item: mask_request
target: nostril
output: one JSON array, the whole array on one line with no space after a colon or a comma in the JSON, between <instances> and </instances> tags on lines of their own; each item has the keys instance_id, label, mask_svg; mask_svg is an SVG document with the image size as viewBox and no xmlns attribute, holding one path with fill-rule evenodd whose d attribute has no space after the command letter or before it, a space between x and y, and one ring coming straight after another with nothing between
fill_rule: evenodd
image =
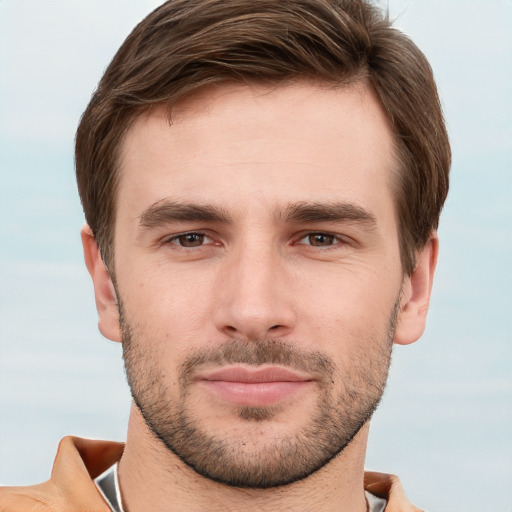
<instances>
[{"instance_id":1,"label":"nostril","mask_svg":"<svg viewBox=\"0 0 512 512\"><path fill-rule=\"evenodd\" d=\"M268 330L274 330L282 326L279 325L275 325L269 328L271 329Z\"/></svg>"}]
</instances>

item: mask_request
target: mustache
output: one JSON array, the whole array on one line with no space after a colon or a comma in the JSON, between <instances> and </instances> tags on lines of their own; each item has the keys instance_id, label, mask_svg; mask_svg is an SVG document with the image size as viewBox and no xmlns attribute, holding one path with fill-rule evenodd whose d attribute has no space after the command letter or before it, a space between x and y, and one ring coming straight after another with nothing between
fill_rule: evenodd
<instances>
[{"instance_id":1,"label":"mustache","mask_svg":"<svg viewBox=\"0 0 512 512\"><path fill-rule=\"evenodd\" d=\"M232 339L215 347L209 347L201 349L187 356L180 366L179 372L182 385L186 386L200 367L221 366L232 364L245 364L250 366L277 365L309 373L319 377L323 380L331 380L336 370L336 365L329 356L317 351L305 351L289 343L274 339L255 340L251 341L236 339Z\"/></svg>"}]
</instances>

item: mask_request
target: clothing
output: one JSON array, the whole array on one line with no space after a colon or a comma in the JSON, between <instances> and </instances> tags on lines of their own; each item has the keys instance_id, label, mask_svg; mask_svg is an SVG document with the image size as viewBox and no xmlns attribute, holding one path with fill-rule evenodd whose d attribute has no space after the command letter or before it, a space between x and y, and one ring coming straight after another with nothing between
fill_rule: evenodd
<instances>
[{"instance_id":1,"label":"clothing","mask_svg":"<svg viewBox=\"0 0 512 512\"><path fill-rule=\"evenodd\" d=\"M109 505L112 512L125 512L122 505L122 500L118 476L118 464L117 462L109 468L103 473L94 479L94 482L105 500Z\"/></svg>"},{"instance_id":2,"label":"clothing","mask_svg":"<svg viewBox=\"0 0 512 512\"><path fill-rule=\"evenodd\" d=\"M22 487L0 487L0 512L112 512L96 486L93 480L103 473L120 459L124 448L124 443L90 440L74 437L66 437L60 442L50 480L42 484ZM400 482L396 476L381 473L365 472L365 488L369 493L387 499L386 512L422 512L407 501Z\"/></svg>"},{"instance_id":3,"label":"clothing","mask_svg":"<svg viewBox=\"0 0 512 512\"><path fill-rule=\"evenodd\" d=\"M384 512L387 503L386 499L378 497L372 494L365 490L365 495L367 502L368 508L368 512Z\"/></svg>"}]
</instances>

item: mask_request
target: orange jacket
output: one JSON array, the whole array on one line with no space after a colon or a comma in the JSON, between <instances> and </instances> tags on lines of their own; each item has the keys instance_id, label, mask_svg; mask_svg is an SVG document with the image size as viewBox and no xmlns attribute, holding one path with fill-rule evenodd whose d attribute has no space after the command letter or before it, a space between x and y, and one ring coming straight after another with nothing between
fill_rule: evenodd
<instances>
[{"instance_id":1,"label":"orange jacket","mask_svg":"<svg viewBox=\"0 0 512 512\"><path fill-rule=\"evenodd\" d=\"M93 480L121 457L124 447L124 443L91 440L74 437L65 437L59 445L50 480L39 485L20 487L0 487L0 512L111 512L94 484ZM407 501L398 477L382 473L365 472L365 488L375 495L386 497L388 501L386 512L422 512Z\"/></svg>"}]
</instances>

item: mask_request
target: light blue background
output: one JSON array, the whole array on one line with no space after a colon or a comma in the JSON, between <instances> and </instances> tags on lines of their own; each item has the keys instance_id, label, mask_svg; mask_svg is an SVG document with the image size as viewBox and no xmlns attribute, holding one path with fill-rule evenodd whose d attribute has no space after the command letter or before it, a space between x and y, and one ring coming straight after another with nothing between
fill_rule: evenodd
<instances>
[{"instance_id":1,"label":"light blue background","mask_svg":"<svg viewBox=\"0 0 512 512\"><path fill-rule=\"evenodd\" d=\"M399 474L412 501L432 512L484 512L512 510L509 497L512 489L512 8L511 0L389 0L390 14L427 54L433 66L444 105L454 152L451 190L441 223L441 254L427 331L420 343L395 349L392 374L383 404L374 418L367 460L369 467ZM78 232L84 219L74 184L73 139L78 119L110 58L134 24L160 2L150 1L45 1L1 0L0 9L0 483L24 484L47 480L58 440L66 434L124 439L129 402L118 346L101 338L96 329L96 317L91 284L82 262Z\"/></svg>"}]
</instances>

